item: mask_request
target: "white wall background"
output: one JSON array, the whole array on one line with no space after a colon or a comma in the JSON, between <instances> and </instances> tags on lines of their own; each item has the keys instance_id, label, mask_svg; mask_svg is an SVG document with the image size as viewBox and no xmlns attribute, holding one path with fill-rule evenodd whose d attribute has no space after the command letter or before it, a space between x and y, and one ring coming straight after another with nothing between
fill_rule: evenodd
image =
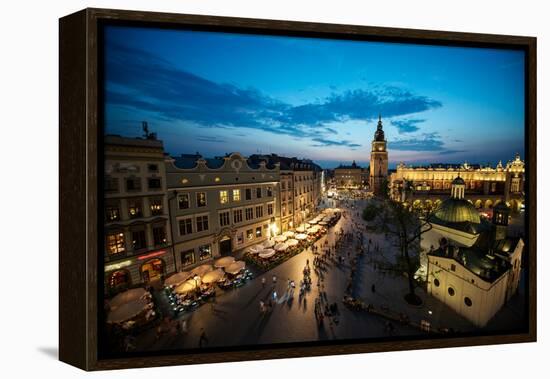
<instances>
[{"instance_id":1,"label":"white wall background","mask_svg":"<svg viewBox=\"0 0 550 379\"><path fill-rule=\"evenodd\" d=\"M346 0L328 1L271 0L265 1L223 0L152 1L140 0L71 1L65 0L32 2L11 0L3 2L0 26L0 88L2 96L0 118L1 190L0 221L0 255L2 259L0 278L2 286L0 322L0 377L49 377L64 378L81 376L83 372L57 361L57 243L58 175L57 160L58 138L57 128L58 116L58 18L87 6L248 17L474 32L538 36L538 106L539 172L547 173L550 154L544 143L550 136L547 128L550 100L548 89L550 60L548 14L544 1L482 1L478 0L444 1L350 1ZM541 296L548 293L549 279L543 272L549 262L543 238L550 222L539 216L539 242L538 265L539 343L525 344L298 359L122 371L90 374L96 377L123 378L165 377L169 378L196 377L291 378L303 375L321 377L389 375L393 377L456 378L480 377L519 378L543 369L547 365L549 346L548 312L549 302ZM550 211L544 191L550 184L547 174L539 176L539 214Z\"/></svg>"}]
</instances>

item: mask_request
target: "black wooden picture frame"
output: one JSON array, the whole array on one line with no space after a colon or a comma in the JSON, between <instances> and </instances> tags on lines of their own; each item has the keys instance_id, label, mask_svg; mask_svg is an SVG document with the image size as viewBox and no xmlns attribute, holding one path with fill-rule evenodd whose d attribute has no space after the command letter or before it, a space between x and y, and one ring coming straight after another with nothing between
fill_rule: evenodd
<instances>
[{"instance_id":1,"label":"black wooden picture frame","mask_svg":"<svg viewBox=\"0 0 550 379\"><path fill-rule=\"evenodd\" d=\"M59 360L86 370L98 370L298 357L497 344L536 341L536 115L536 38L527 37L328 24L148 12L102 9L86 9L59 19L60 62L59 67L59 101L60 129L59 166L60 170L59 193L60 208L59 295ZM479 335L333 344L287 345L254 350L223 350L161 355L157 354L111 358L102 358L99 349L98 316L102 302L102 281L98 265L103 253L100 242L102 223L98 216L101 204L103 140L101 126L99 82L102 74L100 50L101 25L110 22L122 24L195 27L204 30L218 30L277 35L300 35L329 38L459 46L471 46L521 49L525 51L525 74L526 206L526 247L524 251L528 264L528 330L506 335Z\"/></svg>"}]
</instances>

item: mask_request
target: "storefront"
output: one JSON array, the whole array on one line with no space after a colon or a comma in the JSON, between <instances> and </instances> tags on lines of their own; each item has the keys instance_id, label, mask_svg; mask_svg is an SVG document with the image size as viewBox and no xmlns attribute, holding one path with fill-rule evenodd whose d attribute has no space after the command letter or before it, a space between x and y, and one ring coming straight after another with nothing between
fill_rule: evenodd
<instances>
[{"instance_id":1,"label":"storefront","mask_svg":"<svg viewBox=\"0 0 550 379\"><path fill-rule=\"evenodd\" d=\"M130 272L124 269L123 269L112 272L112 273L108 275L108 288L112 291L116 292L124 290L130 287L132 282Z\"/></svg>"},{"instance_id":2,"label":"storefront","mask_svg":"<svg viewBox=\"0 0 550 379\"><path fill-rule=\"evenodd\" d=\"M164 277L165 273L165 264L163 260L159 258L155 258L147 260L143 263L140 269L143 283L149 283L155 281L162 281Z\"/></svg>"}]
</instances>

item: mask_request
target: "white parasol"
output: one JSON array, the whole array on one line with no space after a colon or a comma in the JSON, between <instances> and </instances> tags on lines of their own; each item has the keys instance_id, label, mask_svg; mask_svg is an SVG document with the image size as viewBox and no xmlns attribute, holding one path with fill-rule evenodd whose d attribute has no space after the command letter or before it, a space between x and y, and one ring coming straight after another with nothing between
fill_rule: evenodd
<instances>
[{"instance_id":1,"label":"white parasol","mask_svg":"<svg viewBox=\"0 0 550 379\"><path fill-rule=\"evenodd\" d=\"M109 302L111 309L113 309L122 305L129 302L139 299L149 293L143 288L134 288L118 294Z\"/></svg>"},{"instance_id":2,"label":"white parasol","mask_svg":"<svg viewBox=\"0 0 550 379\"><path fill-rule=\"evenodd\" d=\"M120 323L132 319L140 313L146 308L149 303L149 300L139 298L121 305L114 309L108 314L107 318L107 322L112 323Z\"/></svg>"},{"instance_id":3,"label":"white parasol","mask_svg":"<svg viewBox=\"0 0 550 379\"><path fill-rule=\"evenodd\" d=\"M190 279L176 287L174 291L178 293L183 294L196 290L200 284L200 279L196 281L194 279Z\"/></svg>"},{"instance_id":4,"label":"white parasol","mask_svg":"<svg viewBox=\"0 0 550 379\"><path fill-rule=\"evenodd\" d=\"M221 268L226 267L233 263L235 260L235 258L231 256L228 256L217 259L213 265L217 268Z\"/></svg>"},{"instance_id":5,"label":"white parasol","mask_svg":"<svg viewBox=\"0 0 550 379\"><path fill-rule=\"evenodd\" d=\"M280 243L276 245L275 245L274 249L277 251L283 251L287 249L288 248L288 244L284 243Z\"/></svg>"},{"instance_id":6,"label":"white parasol","mask_svg":"<svg viewBox=\"0 0 550 379\"><path fill-rule=\"evenodd\" d=\"M208 284L220 281L224 276L225 275L224 271L220 269L216 269L205 274L203 278L202 277L202 282Z\"/></svg>"},{"instance_id":7,"label":"white parasol","mask_svg":"<svg viewBox=\"0 0 550 379\"><path fill-rule=\"evenodd\" d=\"M299 241L295 239L290 239L286 241L286 243L289 247L293 247L299 244Z\"/></svg>"},{"instance_id":8,"label":"white parasol","mask_svg":"<svg viewBox=\"0 0 550 379\"><path fill-rule=\"evenodd\" d=\"M268 258L272 257L275 253L275 250L273 249L265 249L265 250L259 253L259 257L264 258Z\"/></svg>"},{"instance_id":9,"label":"white parasol","mask_svg":"<svg viewBox=\"0 0 550 379\"><path fill-rule=\"evenodd\" d=\"M165 285L168 286L172 286L172 285L176 286L182 283L188 279L192 276L190 272L185 271L183 272L179 272L171 276L165 280Z\"/></svg>"},{"instance_id":10,"label":"white parasol","mask_svg":"<svg viewBox=\"0 0 550 379\"><path fill-rule=\"evenodd\" d=\"M262 245L265 248L270 248L274 246L275 245L275 241L271 240L273 239L269 239L265 241L264 241Z\"/></svg>"},{"instance_id":11,"label":"white parasol","mask_svg":"<svg viewBox=\"0 0 550 379\"><path fill-rule=\"evenodd\" d=\"M245 267L245 262L243 261L236 261L229 266L225 268L225 270L227 273L235 275L236 274L243 270Z\"/></svg>"},{"instance_id":12,"label":"white parasol","mask_svg":"<svg viewBox=\"0 0 550 379\"><path fill-rule=\"evenodd\" d=\"M280 243L286 241L288 237L283 234L284 235L280 235L273 238L273 239L275 242Z\"/></svg>"},{"instance_id":13,"label":"white parasol","mask_svg":"<svg viewBox=\"0 0 550 379\"><path fill-rule=\"evenodd\" d=\"M282 234L284 235L289 238L290 238L294 237L295 233L292 231L287 231Z\"/></svg>"},{"instance_id":14,"label":"white parasol","mask_svg":"<svg viewBox=\"0 0 550 379\"><path fill-rule=\"evenodd\" d=\"M307 238L307 235L305 234L300 233L302 234L298 234L294 237L298 240L303 240Z\"/></svg>"},{"instance_id":15,"label":"white parasol","mask_svg":"<svg viewBox=\"0 0 550 379\"><path fill-rule=\"evenodd\" d=\"M212 266L209 264L204 264L202 265L197 267L190 271L192 276L199 275L197 276L202 276L208 272L213 270Z\"/></svg>"}]
</instances>

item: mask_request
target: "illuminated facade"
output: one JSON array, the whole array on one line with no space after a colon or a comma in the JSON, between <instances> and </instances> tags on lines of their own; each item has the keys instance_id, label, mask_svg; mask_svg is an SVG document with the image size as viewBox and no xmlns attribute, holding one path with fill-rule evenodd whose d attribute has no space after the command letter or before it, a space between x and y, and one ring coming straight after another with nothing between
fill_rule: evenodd
<instances>
[{"instance_id":1,"label":"illuminated facade","mask_svg":"<svg viewBox=\"0 0 550 379\"><path fill-rule=\"evenodd\" d=\"M400 162L396 171L390 175L390 193L392 198L415 208L434 209L445 199L451 187L452 181L458 176L465 181L464 198L472 203L476 209L491 209L500 201L504 201L515 211L520 210L524 203L525 165L517 153L513 160L508 162L505 166L500 162L496 167L476 165L465 163L461 165L443 164L433 164L426 166L412 167Z\"/></svg>"},{"instance_id":2,"label":"illuminated facade","mask_svg":"<svg viewBox=\"0 0 550 379\"><path fill-rule=\"evenodd\" d=\"M502 201L494 208L491 222L481 217L474 206L464 198L465 181L457 176L451 184L451 197L445 200L430 217L431 229L423 234L422 248L427 251L427 289L430 294L479 327L484 327L502 307L517 291L519 285L521 270L521 261L524 243L520 237L508 237L507 228L511 209Z\"/></svg>"},{"instance_id":3,"label":"illuminated facade","mask_svg":"<svg viewBox=\"0 0 550 379\"><path fill-rule=\"evenodd\" d=\"M376 195L383 195L386 191L388 172L388 160L387 143L385 139L381 117L379 116L377 127L372 144L370 159L369 183L371 191Z\"/></svg>"},{"instance_id":4,"label":"illuminated facade","mask_svg":"<svg viewBox=\"0 0 550 379\"><path fill-rule=\"evenodd\" d=\"M334 182L338 189L357 189L361 188L364 184L364 169L353 161L352 165L340 165L334 169Z\"/></svg>"},{"instance_id":5,"label":"illuminated facade","mask_svg":"<svg viewBox=\"0 0 550 379\"><path fill-rule=\"evenodd\" d=\"M175 268L171 243L171 238L166 191L166 180L163 145L154 135L146 133L145 138L125 138L118 136L105 136L104 207L104 224L105 228L104 257L106 288L114 290L142 283L151 283L162 281L165 275L174 272Z\"/></svg>"},{"instance_id":6,"label":"illuminated facade","mask_svg":"<svg viewBox=\"0 0 550 379\"><path fill-rule=\"evenodd\" d=\"M280 208L277 201L280 189L280 172L278 164L270 165L263 161L250 161L238 153L233 153L226 156L207 159L197 154L185 154L175 158L167 157L166 164L167 186L174 240L174 248L179 270L185 270L195 265L206 262L221 255L227 255L252 245L262 242L272 234L277 232L280 218Z\"/></svg>"}]
</instances>

